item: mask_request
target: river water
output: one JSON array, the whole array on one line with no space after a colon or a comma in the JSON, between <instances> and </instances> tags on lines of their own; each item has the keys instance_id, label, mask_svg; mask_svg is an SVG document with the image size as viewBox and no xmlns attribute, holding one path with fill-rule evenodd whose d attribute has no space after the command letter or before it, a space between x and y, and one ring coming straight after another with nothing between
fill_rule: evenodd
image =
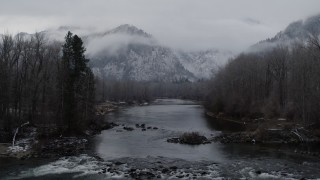
<instances>
[{"instance_id":1,"label":"river water","mask_svg":"<svg viewBox=\"0 0 320 180\"><path fill-rule=\"evenodd\" d=\"M97 141L96 148L99 155L105 159L112 159L126 157L135 157L160 156L172 158L179 158L193 161L204 160L222 161L224 155L219 144L214 144L195 146L184 145L169 143L166 142L166 138L177 137L185 132L199 132L207 137L216 135L220 132L211 129L205 119L202 107L191 101L175 100L157 100L155 103L149 106L127 108L122 111L113 113L108 115L107 120L120 124L120 126L109 131L104 131L101 135L97 137ZM145 124L147 130L142 132L142 128L136 128L135 124ZM134 131L127 131L123 130L123 125L134 128ZM155 127L159 129L152 129Z\"/></svg>"},{"instance_id":2,"label":"river water","mask_svg":"<svg viewBox=\"0 0 320 180\"><path fill-rule=\"evenodd\" d=\"M71 178L88 179L105 179L114 178L127 179L131 171L151 172L157 176L152 178L175 179L179 178L192 179L315 179L320 178L320 160L295 153L297 147L272 147L263 145L251 144L242 145L238 144L228 145L216 143L195 146L167 143L168 138L177 137L185 132L198 132L210 139L220 133L220 127L215 125L211 120L206 118L203 107L196 102L176 99L159 99L150 105L129 107L121 109L106 116L106 121L120 124L116 128L104 131L93 139L92 148L97 155L104 160L100 160L95 157L85 154L73 157L65 157L52 161L37 163L30 163L10 173L4 179L26 178L35 179L67 179ZM136 126L136 124L145 124L146 130ZM175 171L163 172L165 167L171 168ZM129 131L125 130L124 127L130 127L135 130ZM113 168L110 172L101 170Z\"/></svg>"}]
</instances>

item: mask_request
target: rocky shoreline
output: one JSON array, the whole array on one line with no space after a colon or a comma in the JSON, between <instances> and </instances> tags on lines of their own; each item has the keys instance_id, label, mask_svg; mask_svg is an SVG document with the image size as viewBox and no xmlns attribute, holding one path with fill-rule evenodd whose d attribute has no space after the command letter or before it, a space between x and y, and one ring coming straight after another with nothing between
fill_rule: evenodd
<instances>
[{"instance_id":1,"label":"rocky shoreline","mask_svg":"<svg viewBox=\"0 0 320 180\"><path fill-rule=\"evenodd\" d=\"M213 113L207 112L206 115L213 121L233 123L237 126L241 126L238 130L234 132L230 131L222 131L221 134L210 139L212 142L226 144L253 144L269 145L274 146L283 145L291 147L306 147L305 150L295 150L295 154L296 153L313 157L320 157L320 152L317 147L320 147L320 138L318 133L309 128L306 128L300 125L282 118L274 119L266 119L262 118L252 119L244 119L238 120L227 118L223 115L214 115ZM309 147L313 147L312 149Z\"/></svg>"},{"instance_id":2,"label":"rocky shoreline","mask_svg":"<svg viewBox=\"0 0 320 180\"><path fill-rule=\"evenodd\" d=\"M297 137L296 136L296 135L289 131L283 131L281 132L277 130L269 130L272 132L266 132L266 134L261 137L261 135L256 133L257 132L224 132L220 135L216 136L211 140L214 142L219 142L224 144L237 143L267 144L296 144L311 143L318 144L320 143L319 139L315 138L302 140Z\"/></svg>"},{"instance_id":3,"label":"rocky shoreline","mask_svg":"<svg viewBox=\"0 0 320 180\"><path fill-rule=\"evenodd\" d=\"M55 158L65 156L74 156L85 153L88 153L89 149L88 148L90 139L104 130L110 129L119 125L115 123L108 123L101 121L98 123L93 123L89 126L87 130L81 134L68 136L61 134L57 133L57 130L53 128L42 128L30 126L24 128L23 132L22 132L17 136L19 137L14 146L10 143L0 143L0 158L15 158L23 160L31 158Z\"/></svg>"},{"instance_id":4,"label":"rocky shoreline","mask_svg":"<svg viewBox=\"0 0 320 180\"><path fill-rule=\"evenodd\" d=\"M20 139L13 147L11 143L4 143L0 144L0 158L11 158L23 160L37 158L58 158L64 156L73 156L89 152L88 151L88 145L90 136L63 136L59 137L41 138L36 138L28 142L24 142L27 138L20 135Z\"/></svg>"},{"instance_id":5,"label":"rocky shoreline","mask_svg":"<svg viewBox=\"0 0 320 180\"><path fill-rule=\"evenodd\" d=\"M212 139L216 142L227 143L280 143L289 144L312 143L320 143L320 136L319 132L309 127L303 126L291 121L284 118L270 119L260 118L252 119L248 118L236 119L229 118L222 114L216 115L210 112L205 112L212 122L213 121L221 123L233 123L233 124L237 130L237 127L243 127L239 130L234 131L226 131L222 130L222 134Z\"/></svg>"},{"instance_id":6,"label":"rocky shoreline","mask_svg":"<svg viewBox=\"0 0 320 180\"><path fill-rule=\"evenodd\" d=\"M18 140L15 146L12 146L11 138L4 138L10 135L3 132L0 135L3 143L0 143L0 158L12 158L24 160L34 158L57 158L65 156L74 156L86 153L92 154L88 148L90 139L96 135L101 133L101 131L113 128L121 125L112 122L108 123L104 121L104 116L109 113L116 111L120 108L125 106L136 105L144 106L150 104L145 102L144 104L121 102L115 102L107 101L102 103L97 104L95 108L96 114L96 120L89 125L87 129L83 133L76 135L64 135L59 133L58 128L51 126L36 126L29 125L23 128L23 131L18 134ZM157 127L148 127L144 124L137 124L136 128L145 131L148 129L157 130ZM135 128L123 126L123 130L131 131Z\"/></svg>"}]
</instances>

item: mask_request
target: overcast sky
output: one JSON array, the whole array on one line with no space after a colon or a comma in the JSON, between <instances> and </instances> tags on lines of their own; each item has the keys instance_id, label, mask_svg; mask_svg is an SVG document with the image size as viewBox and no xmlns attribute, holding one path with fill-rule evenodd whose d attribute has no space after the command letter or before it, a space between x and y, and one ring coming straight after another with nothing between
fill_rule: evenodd
<instances>
[{"instance_id":1,"label":"overcast sky","mask_svg":"<svg viewBox=\"0 0 320 180\"><path fill-rule=\"evenodd\" d=\"M100 30L107 30L115 27L121 24L132 24L142 29L151 34L163 44L177 48L188 49L195 49L220 48L234 50L241 50L245 49L252 44L263 39L274 36L278 32L282 30L292 21L303 19L320 13L320 0L50 0L0 0L0 33L6 32L15 33L22 31L31 33L49 28L58 27L62 25L88 27Z\"/></svg>"}]
</instances>

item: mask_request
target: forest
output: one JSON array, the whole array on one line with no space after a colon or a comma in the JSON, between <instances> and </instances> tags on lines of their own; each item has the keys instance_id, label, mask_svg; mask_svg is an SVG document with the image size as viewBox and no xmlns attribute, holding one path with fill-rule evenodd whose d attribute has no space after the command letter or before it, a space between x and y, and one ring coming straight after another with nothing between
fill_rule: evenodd
<instances>
[{"instance_id":1,"label":"forest","mask_svg":"<svg viewBox=\"0 0 320 180\"><path fill-rule=\"evenodd\" d=\"M90 68L90 62L85 56L85 48L81 38L69 32L65 38L65 42L55 41L46 37L45 33L37 33L29 35L22 33L13 36L9 34L3 35L0 44L0 128L6 133L8 138L11 137L14 129L24 123L28 122L34 126L45 128L56 129L57 132L77 133L82 132L87 128L90 123L96 120L95 111L95 105L100 102L111 101L118 102L137 103L149 102L159 97L203 100L206 94L207 86L206 81L191 82L186 80L182 80L174 82L140 82L132 80L117 80L104 77L95 77Z\"/></svg>"},{"instance_id":2,"label":"forest","mask_svg":"<svg viewBox=\"0 0 320 180\"><path fill-rule=\"evenodd\" d=\"M210 83L210 92L207 98L206 107L211 111L217 114L222 113L225 115L237 118L241 118L245 117L256 118L264 117L271 118L285 118L306 125L310 125L315 123L319 123L320 114L319 110L320 96L320 42L318 36L310 36L307 42L297 41L292 44L277 44L267 50L244 53L232 60L214 77Z\"/></svg>"},{"instance_id":3,"label":"forest","mask_svg":"<svg viewBox=\"0 0 320 180\"><path fill-rule=\"evenodd\" d=\"M14 36L8 34L3 36L0 45L0 126L6 132L11 133L14 128L26 122L43 127L55 127L60 132L67 132L71 133L82 132L95 118L95 105L100 102L111 101L138 104L151 101L157 98L178 98L204 101L206 109L217 114L221 113L236 118L246 117L253 118L265 117L270 118L284 118L308 125L318 123L320 116L318 109L320 100L320 40L315 36L310 36L306 44L298 41L291 44L278 44L263 51L254 51L243 53L233 59L209 81L203 80L192 82L185 80L173 82L142 82L131 80L118 80L105 77L95 77L90 68L90 62L85 56L85 48L82 39L68 31L64 42L49 40L42 32L27 36L21 33Z\"/></svg>"},{"instance_id":4,"label":"forest","mask_svg":"<svg viewBox=\"0 0 320 180\"><path fill-rule=\"evenodd\" d=\"M82 39L68 31L64 43L47 39L43 33L38 33L28 36L21 33L14 36L9 34L3 35L0 45L0 123L1 131L11 133L13 129L19 126L23 123L28 122L35 126L56 128L61 132L75 133L85 128L88 123L92 120L94 111L94 76L87 64L89 60L85 58L84 54L85 50Z\"/></svg>"}]
</instances>

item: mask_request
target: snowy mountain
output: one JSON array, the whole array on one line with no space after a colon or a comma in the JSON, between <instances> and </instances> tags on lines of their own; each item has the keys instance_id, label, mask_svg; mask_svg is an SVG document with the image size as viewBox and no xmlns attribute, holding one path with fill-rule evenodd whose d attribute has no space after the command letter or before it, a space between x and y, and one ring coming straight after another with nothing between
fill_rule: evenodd
<instances>
[{"instance_id":1,"label":"snowy mountain","mask_svg":"<svg viewBox=\"0 0 320 180\"><path fill-rule=\"evenodd\" d=\"M304 20L300 20L292 23L287 26L285 30L280 32L272 38L267 39L260 42L252 46L250 50L258 50L256 51L267 49L271 47L274 47L280 44L284 44L289 45L296 41L301 42L309 41L308 40L310 36L316 36L316 37L320 35L320 15L316 15L308 18Z\"/></svg>"},{"instance_id":2,"label":"snowy mountain","mask_svg":"<svg viewBox=\"0 0 320 180\"><path fill-rule=\"evenodd\" d=\"M90 57L92 61L93 70L96 75L103 76L111 78L120 79L128 79L140 81L171 81L180 80L184 79L195 80L195 76L184 68L177 58L171 50L167 48L159 46L152 46L144 44L135 44L131 43L124 47L118 50L116 54L114 53L105 53L99 56Z\"/></svg>"},{"instance_id":3,"label":"snowy mountain","mask_svg":"<svg viewBox=\"0 0 320 180\"><path fill-rule=\"evenodd\" d=\"M122 25L121 25L116 28L106 32L105 34L104 32L104 35L113 34L121 34L134 35L143 37L147 38L151 38L152 36L149 34L140 29L139 29L136 27L128 24L124 24Z\"/></svg>"},{"instance_id":4,"label":"snowy mountain","mask_svg":"<svg viewBox=\"0 0 320 180\"><path fill-rule=\"evenodd\" d=\"M140 81L172 81L187 80L194 81L198 79L210 78L213 74L220 66L224 65L227 60L231 57L233 53L215 50L210 50L198 52L185 52L176 50L160 45L154 37L140 29L134 26L128 25L122 25L104 33L98 33L87 37L87 45L88 55L91 60L94 73L99 76L102 76L119 79L128 79Z\"/></svg>"},{"instance_id":5,"label":"snowy mountain","mask_svg":"<svg viewBox=\"0 0 320 180\"><path fill-rule=\"evenodd\" d=\"M223 51L215 49L209 49L211 50L192 52L184 52L182 51L176 52L176 55L185 68L186 69L190 72L196 77L202 79L207 79L211 78L214 74L218 72L218 70L226 64L230 58L231 58L235 55L232 52L228 51Z\"/></svg>"}]
</instances>

